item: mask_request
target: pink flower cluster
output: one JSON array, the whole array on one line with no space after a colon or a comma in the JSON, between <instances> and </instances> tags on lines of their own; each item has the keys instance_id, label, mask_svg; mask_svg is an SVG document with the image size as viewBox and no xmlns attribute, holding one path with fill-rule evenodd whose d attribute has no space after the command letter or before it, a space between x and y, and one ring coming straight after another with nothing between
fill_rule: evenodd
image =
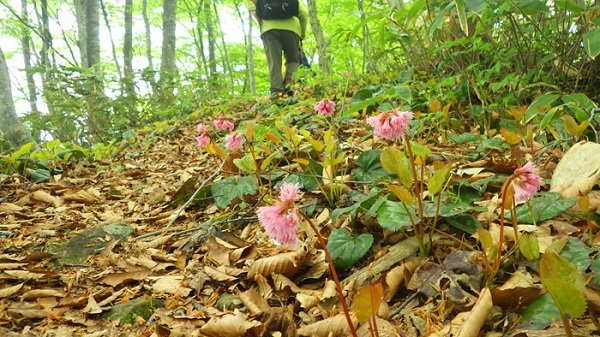
<instances>
[{"instance_id":1,"label":"pink flower cluster","mask_svg":"<svg viewBox=\"0 0 600 337\"><path fill-rule=\"evenodd\" d=\"M213 123L216 130L219 131L233 131L235 125L231 122L226 120L224 116L221 115L217 117L217 118Z\"/></svg>"},{"instance_id":2,"label":"pink flower cluster","mask_svg":"<svg viewBox=\"0 0 600 337\"><path fill-rule=\"evenodd\" d=\"M414 116L413 112L393 110L390 112L383 112L376 116L367 118L367 123L372 126L376 135L382 138L390 140L400 140L405 135Z\"/></svg>"},{"instance_id":3,"label":"pink flower cluster","mask_svg":"<svg viewBox=\"0 0 600 337\"><path fill-rule=\"evenodd\" d=\"M228 149L232 151L236 151L242 148L243 140L242 135L236 132L228 134L225 138L225 145ZM200 147L204 148L208 146L211 140L210 136L210 132L208 128L203 124L198 124L197 129L200 134L195 138L198 143ZM220 115L213 122L214 127L216 131L228 131L230 132L234 130L235 126L232 122L226 120L224 116Z\"/></svg>"},{"instance_id":4,"label":"pink flower cluster","mask_svg":"<svg viewBox=\"0 0 600 337\"><path fill-rule=\"evenodd\" d=\"M201 132L200 133L195 139L196 139L198 143L201 148L205 148L210 142L210 135L209 131L204 124L199 124L197 127L197 131Z\"/></svg>"},{"instance_id":5,"label":"pink flower cluster","mask_svg":"<svg viewBox=\"0 0 600 337\"><path fill-rule=\"evenodd\" d=\"M314 106L315 111L324 116L328 116L333 114L335 110L335 102L332 101L326 98L322 100L318 103L318 104Z\"/></svg>"},{"instance_id":6,"label":"pink flower cluster","mask_svg":"<svg viewBox=\"0 0 600 337\"><path fill-rule=\"evenodd\" d=\"M243 140L241 134L237 133L232 133L226 136L226 146L229 150L234 151L238 150L242 148L242 142Z\"/></svg>"},{"instance_id":7,"label":"pink flower cluster","mask_svg":"<svg viewBox=\"0 0 600 337\"><path fill-rule=\"evenodd\" d=\"M514 171L514 175L517 177L513 180L514 198L515 202L520 202L525 201L531 198L539 189L544 180L541 177L535 173L537 167L531 162L527 162L526 164Z\"/></svg>"},{"instance_id":8,"label":"pink flower cluster","mask_svg":"<svg viewBox=\"0 0 600 337\"><path fill-rule=\"evenodd\" d=\"M298 239L296 233L299 227L299 219L295 202L299 197L299 189L298 185L289 183L283 183L281 187L280 196L276 203L271 206L267 206L259 207L257 211L258 218L268 235L277 242L285 246L292 246L298 243Z\"/></svg>"}]
</instances>

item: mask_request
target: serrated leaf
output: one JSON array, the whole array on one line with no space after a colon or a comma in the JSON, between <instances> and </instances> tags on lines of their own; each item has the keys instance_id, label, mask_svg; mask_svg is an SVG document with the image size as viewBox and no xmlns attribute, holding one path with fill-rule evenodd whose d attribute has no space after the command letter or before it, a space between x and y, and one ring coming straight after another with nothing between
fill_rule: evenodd
<instances>
[{"instance_id":1,"label":"serrated leaf","mask_svg":"<svg viewBox=\"0 0 600 337\"><path fill-rule=\"evenodd\" d=\"M237 198L243 199L244 195L254 195L257 191L256 183L252 177L243 177L239 178L235 177L229 177L215 182L211 185L211 192L214 197L216 204L219 209L224 209L229 206L232 201Z\"/></svg>"},{"instance_id":2,"label":"serrated leaf","mask_svg":"<svg viewBox=\"0 0 600 337\"><path fill-rule=\"evenodd\" d=\"M412 226L411 217L413 220L417 217L414 213L414 208L410 205L406 204L406 206L411 213L410 217L406 211L405 207L402 203L386 200L379 208L377 211L377 219L381 227L382 227L391 231L396 231L400 229L408 226Z\"/></svg>"},{"instance_id":3,"label":"serrated leaf","mask_svg":"<svg viewBox=\"0 0 600 337\"><path fill-rule=\"evenodd\" d=\"M540 278L543 284L551 295L557 306L563 315L570 315L575 318L582 316L585 312L587 308L587 303L584 295L585 289L584 281L580 273L570 262L558 255L553 253L544 253L540 261Z\"/></svg>"},{"instance_id":4,"label":"serrated leaf","mask_svg":"<svg viewBox=\"0 0 600 337\"><path fill-rule=\"evenodd\" d=\"M539 245L538 240L536 236L528 233L524 233L521 237L519 245L519 248L525 258L532 261L537 261L540 256Z\"/></svg>"},{"instance_id":5,"label":"serrated leaf","mask_svg":"<svg viewBox=\"0 0 600 337\"><path fill-rule=\"evenodd\" d=\"M577 197L571 198L561 199L561 195L559 193L552 192L540 193L528 201L531 208L531 213L526 203L519 205L516 210L518 223L533 223L532 214L535 218L535 223L551 219L572 207L577 201ZM512 219L509 210L505 214L505 218Z\"/></svg>"},{"instance_id":6,"label":"serrated leaf","mask_svg":"<svg viewBox=\"0 0 600 337\"><path fill-rule=\"evenodd\" d=\"M334 262L337 267L346 268L352 266L362 258L371 247L373 240L373 236L368 233L363 233L355 237L350 233L343 229L334 229L331 233L328 239L327 248Z\"/></svg>"},{"instance_id":7,"label":"serrated leaf","mask_svg":"<svg viewBox=\"0 0 600 337\"><path fill-rule=\"evenodd\" d=\"M383 285L380 283L375 284L363 285L358 291L354 298L353 306L356 317L361 324L368 322L372 318L376 317L378 311L383 297Z\"/></svg>"}]
</instances>

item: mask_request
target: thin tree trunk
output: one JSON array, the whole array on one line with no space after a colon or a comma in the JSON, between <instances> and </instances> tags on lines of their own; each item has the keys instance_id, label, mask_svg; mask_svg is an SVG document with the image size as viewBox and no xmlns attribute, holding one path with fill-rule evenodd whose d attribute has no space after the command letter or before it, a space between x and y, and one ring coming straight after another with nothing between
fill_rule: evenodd
<instances>
[{"instance_id":1,"label":"thin tree trunk","mask_svg":"<svg viewBox=\"0 0 600 337\"><path fill-rule=\"evenodd\" d=\"M111 49L115 65L119 78L122 79L123 75L118 59L115 45L111 26L106 9L104 4L104 0L99 0L99 3L102 11L105 24L108 30L110 42L111 44Z\"/></svg>"},{"instance_id":2,"label":"thin tree trunk","mask_svg":"<svg viewBox=\"0 0 600 337\"><path fill-rule=\"evenodd\" d=\"M203 0L200 0L197 10L197 22L196 29L198 34L199 48L199 52L201 57L203 69L207 77L209 76L209 68L208 63L205 52L204 43L204 31L202 23L204 21L202 18L202 12L203 14L202 8L204 7Z\"/></svg>"},{"instance_id":3,"label":"thin tree trunk","mask_svg":"<svg viewBox=\"0 0 600 337\"><path fill-rule=\"evenodd\" d=\"M84 68L89 67L87 54L88 50L87 45L87 27L86 12L84 4L84 0L74 0L75 7L75 11L78 28L78 43L80 54L80 66Z\"/></svg>"},{"instance_id":4,"label":"thin tree trunk","mask_svg":"<svg viewBox=\"0 0 600 337\"><path fill-rule=\"evenodd\" d=\"M247 50L245 61L246 69L242 91L243 94L249 89L252 96L256 96L255 77L254 66L253 43L252 35L253 27L253 18L249 13L246 15L248 24L248 29L244 31L244 44ZM243 15L240 8L239 4L236 3L235 6L236 13L240 21L241 22L245 22Z\"/></svg>"},{"instance_id":5,"label":"thin tree trunk","mask_svg":"<svg viewBox=\"0 0 600 337\"><path fill-rule=\"evenodd\" d=\"M317 42L317 51L319 59L319 66L324 74L329 75L329 64L327 54L327 48L328 44L325 40L324 34L319 20L315 0L307 0L308 9L309 13L309 19L311 24L311 28Z\"/></svg>"},{"instance_id":6,"label":"thin tree trunk","mask_svg":"<svg viewBox=\"0 0 600 337\"><path fill-rule=\"evenodd\" d=\"M10 144L15 150L28 143L32 142L36 143L31 134L28 130L17 117L11 91L11 84L5 57L0 47L0 131L3 132Z\"/></svg>"},{"instance_id":7,"label":"thin tree trunk","mask_svg":"<svg viewBox=\"0 0 600 337\"><path fill-rule=\"evenodd\" d=\"M152 54L152 46L151 31L150 24L148 16L148 0L142 0L142 13L145 30L145 38L146 56L148 63L148 65L145 72L151 74L146 77L150 83L151 88L152 86L153 93L156 93L156 86L157 88L156 81L154 75L154 70Z\"/></svg>"},{"instance_id":8,"label":"thin tree trunk","mask_svg":"<svg viewBox=\"0 0 600 337\"><path fill-rule=\"evenodd\" d=\"M163 38L160 68L161 76L161 82L163 82L163 76L166 76L165 81L170 82L175 71L175 51L176 39L175 33L177 10L177 0L163 0Z\"/></svg>"},{"instance_id":9,"label":"thin tree trunk","mask_svg":"<svg viewBox=\"0 0 600 337\"><path fill-rule=\"evenodd\" d=\"M204 1L204 15L207 35L208 41L208 53L209 75L209 81L210 91L212 95L218 84L217 74L216 51L216 38L214 28L214 21L211 9L211 1Z\"/></svg>"},{"instance_id":10,"label":"thin tree trunk","mask_svg":"<svg viewBox=\"0 0 600 337\"><path fill-rule=\"evenodd\" d=\"M38 111L37 102L37 90L32 70L31 55L31 38L29 34L29 30L25 28L23 35L21 39L25 69L27 83L28 95L28 99L30 106L31 111ZM28 4L27 0L21 0L21 5L22 17L24 21L29 22L28 8Z\"/></svg>"},{"instance_id":11,"label":"thin tree trunk","mask_svg":"<svg viewBox=\"0 0 600 337\"><path fill-rule=\"evenodd\" d=\"M213 6L215 16L215 20L217 23L220 32L221 42L223 49L223 68L226 69L229 75L230 85L230 94L233 95L234 91L234 85L233 70L229 61L228 55L227 44L226 44L222 28L220 24L220 20L216 3L214 1Z\"/></svg>"},{"instance_id":12,"label":"thin tree trunk","mask_svg":"<svg viewBox=\"0 0 600 337\"><path fill-rule=\"evenodd\" d=\"M133 69L132 61L133 57L132 46L133 42L133 0L125 0L124 17L124 33L123 52L124 64L123 69L124 75L123 79L125 87L126 94L130 97L134 97L135 93Z\"/></svg>"}]
</instances>

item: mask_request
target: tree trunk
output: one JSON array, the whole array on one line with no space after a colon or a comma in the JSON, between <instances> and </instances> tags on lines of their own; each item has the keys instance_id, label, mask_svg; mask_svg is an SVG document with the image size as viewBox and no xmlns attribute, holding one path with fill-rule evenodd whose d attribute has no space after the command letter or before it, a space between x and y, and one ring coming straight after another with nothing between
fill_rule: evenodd
<instances>
[{"instance_id":1,"label":"tree trunk","mask_svg":"<svg viewBox=\"0 0 600 337\"><path fill-rule=\"evenodd\" d=\"M244 93L249 89L252 96L256 95L255 77L254 66L253 43L252 35L253 25L253 18L248 12L246 16L248 24L248 28L247 31L244 31L244 41L247 51L245 61L247 71L245 73L244 80L244 84L242 89L242 93ZM236 3L235 6L236 13L240 21L241 22L245 22L244 17L241 11L239 4Z\"/></svg>"},{"instance_id":2,"label":"tree trunk","mask_svg":"<svg viewBox=\"0 0 600 337\"><path fill-rule=\"evenodd\" d=\"M311 24L311 28L317 42L317 51L319 59L319 66L321 70L324 74L329 75L329 64L327 54L327 48L328 44L325 40L324 34L319 20L315 0L307 0L308 7L309 13L309 19Z\"/></svg>"},{"instance_id":3,"label":"tree trunk","mask_svg":"<svg viewBox=\"0 0 600 337\"><path fill-rule=\"evenodd\" d=\"M111 45L111 49L116 70L120 79L122 79L123 75L121 69L118 59L116 51L116 47L114 41L112 30L108 14L104 5L104 0L100 0L99 4L101 8L105 24L107 29L108 29L109 37Z\"/></svg>"},{"instance_id":4,"label":"tree trunk","mask_svg":"<svg viewBox=\"0 0 600 337\"><path fill-rule=\"evenodd\" d=\"M163 36L161 60L160 73L160 83L162 94L169 97L173 95L173 87L172 82L175 78L175 64L176 28L177 0L163 0Z\"/></svg>"},{"instance_id":5,"label":"tree trunk","mask_svg":"<svg viewBox=\"0 0 600 337\"><path fill-rule=\"evenodd\" d=\"M216 2L213 2L213 6L215 18L219 29L221 39L221 43L223 47L222 53L223 57L223 67L229 75L230 87L230 94L233 95L234 93L234 85L233 70L229 61L228 51L227 46L222 28L220 23L220 19L218 13Z\"/></svg>"},{"instance_id":6,"label":"tree trunk","mask_svg":"<svg viewBox=\"0 0 600 337\"><path fill-rule=\"evenodd\" d=\"M87 23L85 5L85 0L74 0L76 18L78 29L78 43L80 54L80 65L83 69L89 67L87 53L88 50L87 45Z\"/></svg>"},{"instance_id":7,"label":"tree trunk","mask_svg":"<svg viewBox=\"0 0 600 337\"><path fill-rule=\"evenodd\" d=\"M154 93L156 93L156 82L153 63L152 54L152 46L151 31L150 24L148 16L148 0L142 0L142 13L145 30L145 38L146 56L148 63L148 65L144 73L146 74L145 78L150 84Z\"/></svg>"},{"instance_id":8,"label":"tree trunk","mask_svg":"<svg viewBox=\"0 0 600 337\"><path fill-rule=\"evenodd\" d=\"M0 131L3 132L13 149L18 149L25 144L32 142L36 143L31 134L28 130L17 117L11 91L11 83L5 57L0 47Z\"/></svg>"},{"instance_id":9,"label":"tree trunk","mask_svg":"<svg viewBox=\"0 0 600 337\"><path fill-rule=\"evenodd\" d=\"M135 90L133 76L133 67L132 63L133 55L132 49L133 33L133 19L133 0L125 0L124 17L124 33L123 52L124 64L123 69L124 75L123 79L127 96L131 97L135 97Z\"/></svg>"},{"instance_id":10,"label":"tree trunk","mask_svg":"<svg viewBox=\"0 0 600 337\"><path fill-rule=\"evenodd\" d=\"M216 42L215 29L214 21L211 9L211 1L205 0L204 3L204 17L206 32L207 32L208 46L209 81L210 91L212 95L218 85L217 73L216 52Z\"/></svg>"},{"instance_id":11,"label":"tree trunk","mask_svg":"<svg viewBox=\"0 0 600 337\"><path fill-rule=\"evenodd\" d=\"M29 34L29 29L25 29L23 35L21 39L21 43L23 54L27 84L28 92L28 99L30 106L31 111L34 112L38 111L37 102L37 91L32 70L31 57L31 38ZM24 22L29 22L28 8L28 4L27 0L21 0L21 4L22 18Z\"/></svg>"},{"instance_id":12,"label":"tree trunk","mask_svg":"<svg viewBox=\"0 0 600 337\"><path fill-rule=\"evenodd\" d=\"M199 52L201 59L204 72L208 78L209 75L209 70L208 63L205 52L204 43L204 31L202 23L205 20L202 20L202 15L203 1L201 0L198 6L197 11L197 20L196 29L198 34ZM211 0L206 0L209 1Z\"/></svg>"}]
</instances>

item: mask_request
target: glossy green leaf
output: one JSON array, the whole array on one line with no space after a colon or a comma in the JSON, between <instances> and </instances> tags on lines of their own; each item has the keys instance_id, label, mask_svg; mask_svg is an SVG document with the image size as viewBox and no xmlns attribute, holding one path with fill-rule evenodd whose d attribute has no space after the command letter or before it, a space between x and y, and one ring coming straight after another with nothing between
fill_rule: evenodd
<instances>
[{"instance_id":1,"label":"glossy green leaf","mask_svg":"<svg viewBox=\"0 0 600 337\"><path fill-rule=\"evenodd\" d=\"M446 220L450 226L470 234L474 234L478 229L483 228L482 224L478 219L473 216L469 214L461 214L459 215L453 216L446 218Z\"/></svg>"},{"instance_id":2,"label":"glossy green leaf","mask_svg":"<svg viewBox=\"0 0 600 337\"><path fill-rule=\"evenodd\" d=\"M561 321L560 312L554 301L548 292L542 295L534 301L530 303L523 313L521 319L521 325L524 329L531 330L541 330L545 329L554 321Z\"/></svg>"},{"instance_id":3,"label":"glossy green leaf","mask_svg":"<svg viewBox=\"0 0 600 337\"><path fill-rule=\"evenodd\" d=\"M366 182L375 182L383 177L391 175L387 170L386 171L383 167L380 160L381 150L374 149L363 152L357 159L356 162L357 167L353 172L355 177L357 181Z\"/></svg>"},{"instance_id":4,"label":"glossy green leaf","mask_svg":"<svg viewBox=\"0 0 600 337\"><path fill-rule=\"evenodd\" d=\"M531 213L526 203L519 205L516 210L518 221L522 223L534 223L532 216L532 213L535 218L535 223L551 219L572 207L577 202L577 198L572 198L562 199L560 193L550 192L545 193L540 193L528 201L531 207ZM506 219L512 219L509 211L508 210L505 214Z\"/></svg>"},{"instance_id":5,"label":"glossy green leaf","mask_svg":"<svg viewBox=\"0 0 600 337\"><path fill-rule=\"evenodd\" d=\"M411 217L412 215L412 219L416 219L416 215L414 212L414 208L410 205L406 204L406 206L411 213L410 217L409 215L401 202L397 202L386 200L379 208L377 211L377 219L381 227L391 231L396 231L400 229L408 226L412 226Z\"/></svg>"},{"instance_id":6,"label":"glossy green leaf","mask_svg":"<svg viewBox=\"0 0 600 337\"><path fill-rule=\"evenodd\" d=\"M343 229L334 229L329 236L327 246L327 248L336 266L342 268L346 268L351 266L358 262L369 250L373 242L373 237L370 233L365 233L355 236Z\"/></svg>"},{"instance_id":7,"label":"glossy green leaf","mask_svg":"<svg viewBox=\"0 0 600 337\"><path fill-rule=\"evenodd\" d=\"M585 243L578 238L574 237L568 237L567 242L561 251L559 255L564 258L568 261L579 270L580 274L581 273L585 272L590 266L592 262L591 256L597 251L591 248Z\"/></svg>"}]
</instances>

